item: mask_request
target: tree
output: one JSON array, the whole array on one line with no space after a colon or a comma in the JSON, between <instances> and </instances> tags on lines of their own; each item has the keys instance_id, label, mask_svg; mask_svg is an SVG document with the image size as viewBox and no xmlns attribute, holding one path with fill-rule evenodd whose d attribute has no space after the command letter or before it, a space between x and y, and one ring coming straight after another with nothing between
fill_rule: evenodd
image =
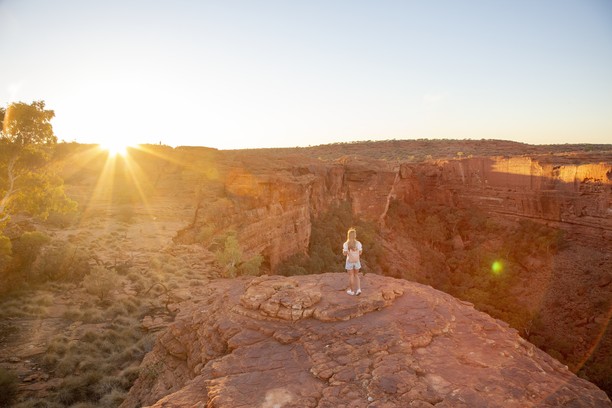
<instances>
[{"instance_id":1,"label":"tree","mask_svg":"<svg viewBox=\"0 0 612 408\"><path fill-rule=\"evenodd\" d=\"M2 121L2 128L3 138L6 138L8 142L16 146L24 147L28 145L52 145L57 142L57 138L54 134L50 121L55 115L54 110L45 110L45 101L35 101L30 104L26 104L22 102L11 103L6 110L2 109L0 113L0 118Z\"/></svg>"},{"instance_id":2,"label":"tree","mask_svg":"<svg viewBox=\"0 0 612 408\"><path fill-rule=\"evenodd\" d=\"M65 196L63 188L63 181L52 172L49 164L52 151L57 141L50 122L54 115L54 111L45 109L45 101L35 101L30 104L19 102L10 104L6 109L0 108L0 234L13 214L20 212L45 219L50 211L67 212L76 209L76 203Z\"/></svg>"},{"instance_id":3,"label":"tree","mask_svg":"<svg viewBox=\"0 0 612 408\"><path fill-rule=\"evenodd\" d=\"M224 276L233 278L239 274L242 275L251 275L255 276L259 274L260 268L264 259L261 254L257 254L247 260L243 259L243 252L236 237L232 232L225 239L223 249L215 252L215 255L218 265L222 267Z\"/></svg>"},{"instance_id":4,"label":"tree","mask_svg":"<svg viewBox=\"0 0 612 408\"><path fill-rule=\"evenodd\" d=\"M223 269L225 277L235 277L238 265L241 262L243 253L239 245L238 241L234 235L229 235L225 240L223 250L216 251L215 256L218 263Z\"/></svg>"}]
</instances>

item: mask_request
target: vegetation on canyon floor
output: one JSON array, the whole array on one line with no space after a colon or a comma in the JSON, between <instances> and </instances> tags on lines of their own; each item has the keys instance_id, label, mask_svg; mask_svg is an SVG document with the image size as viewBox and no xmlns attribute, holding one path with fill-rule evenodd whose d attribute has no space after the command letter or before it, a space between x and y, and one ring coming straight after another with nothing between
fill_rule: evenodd
<instances>
[{"instance_id":1,"label":"vegetation on canyon floor","mask_svg":"<svg viewBox=\"0 0 612 408\"><path fill-rule=\"evenodd\" d=\"M115 407L119 405L139 374L139 365L143 357L153 346L155 335L143 328L141 322L144 316L152 315L159 311L166 311L167 288L187 287L197 278L181 259L162 254L152 258L147 269L138 271L128 267L108 269L102 266L95 266L80 282L51 279L14 290L0 302L0 319L3 323L0 338L18 337L19 331L45 319L53 322L55 335L44 340L44 352L33 357L31 363L48 375L49 386L44 396L30 396L21 401L14 401L16 407L90 406ZM0 373L0 387L12 392L2 393L6 403L15 397L18 380L15 375L4 369Z\"/></svg>"},{"instance_id":2,"label":"vegetation on canyon floor","mask_svg":"<svg viewBox=\"0 0 612 408\"><path fill-rule=\"evenodd\" d=\"M117 249L121 230L133 215L129 204L134 192L127 187L127 177L117 177L114 186L114 203L119 209L116 220L117 228L95 238L83 230L66 238L59 238L56 232L82 221L82 211L77 211L77 203L65 195L63 181L58 175L55 161L57 141L49 122L55 113L45 108L44 102L38 101L31 104L16 103L0 110L0 242L0 341L16 350L24 346L35 351L26 350L27 359L3 353L3 365L0 369L0 405L21 407L92 406L115 407L119 405L138 375L140 360L153 347L154 335L143 329L141 322L144 316L167 309L168 288L189 285L194 277L182 260L162 254L154 255L146 268L137 269L128 264L104 261L99 256L100 250ZM28 381L45 383L44 387L29 391L19 391ZM18 376L9 366L22 373Z\"/></svg>"}]
</instances>

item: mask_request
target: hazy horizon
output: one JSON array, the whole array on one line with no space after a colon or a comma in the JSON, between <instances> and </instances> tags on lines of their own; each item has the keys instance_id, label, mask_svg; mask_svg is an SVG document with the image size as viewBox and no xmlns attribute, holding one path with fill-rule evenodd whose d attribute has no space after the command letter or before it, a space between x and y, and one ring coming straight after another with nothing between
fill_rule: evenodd
<instances>
[{"instance_id":1,"label":"hazy horizon","mask_svg":"<svg viewBox=\"0 0 612 408\"><path fill-rule=\"evenodd\" d=\"M532 144L609 144L612 140L612 11L612 4L601 0L494 3L489 1L385 2L318 1L302 2L263 1L189 2L116 2L93 3L76 1L8 0L0 1L0 52L6 59L0 79L0 105L44 99L57 116L52 122L59 140L98 144L111 139L120 142L212 147L222 149L290 147L373 140L447 139L458 140L496 139Z\"/></svg>"}]
</instances>

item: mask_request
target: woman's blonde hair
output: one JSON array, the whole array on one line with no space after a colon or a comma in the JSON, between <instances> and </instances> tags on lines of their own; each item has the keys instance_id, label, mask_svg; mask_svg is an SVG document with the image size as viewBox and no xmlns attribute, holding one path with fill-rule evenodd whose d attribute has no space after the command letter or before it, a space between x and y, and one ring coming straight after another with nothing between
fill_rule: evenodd
<instances>
[{"instance_id":1,"label":"woman's blonde hair","mask_svg":"<svg viewBox=\"0 0 612 408\"><path fill-rule=\"evenodd\" d=\"M355 233L355 239L356 237L356 229L353 227L352 227L348 229L347 234L347 239L346 241L347 243L350 242L350 235L351 233Z\"/></svg>"}]
</instances>

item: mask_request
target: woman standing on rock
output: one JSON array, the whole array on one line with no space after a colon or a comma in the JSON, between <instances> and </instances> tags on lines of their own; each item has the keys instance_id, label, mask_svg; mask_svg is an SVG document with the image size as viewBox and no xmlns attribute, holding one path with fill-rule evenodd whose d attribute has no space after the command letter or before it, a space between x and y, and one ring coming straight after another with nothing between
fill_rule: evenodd
<instances>
[{"instance_id":1,"label":"woman standing on rock","mask_svg":"<svg viewBox=\"0 0 612 408\"><path fill-rule=\"evenodd\" d=\"M346 257L345 267L349 275L349 288L346 292L350 295L361 295L360 279L358 273L361 267L360 260L360 255L362 252L362 244L356 240L356 231L354 228L350 228L347 233L347 239L343 246L343 253Z\"/></svg>"}]
</instances>

